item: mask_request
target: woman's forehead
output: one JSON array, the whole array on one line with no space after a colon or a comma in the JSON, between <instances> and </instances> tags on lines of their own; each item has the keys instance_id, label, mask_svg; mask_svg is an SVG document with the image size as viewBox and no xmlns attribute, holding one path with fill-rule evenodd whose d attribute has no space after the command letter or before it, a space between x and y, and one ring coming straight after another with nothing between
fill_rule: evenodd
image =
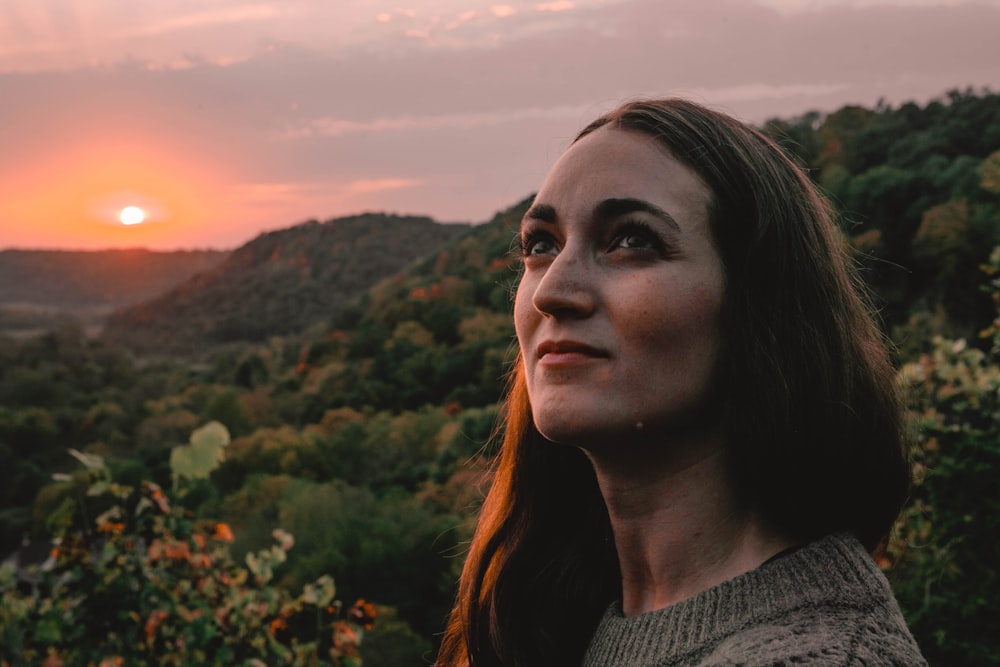
<instances>
[{"instance_id":1,"label":"woman's forehead","mask_svg":"<svg viewBox=\"0 0 1000 667\"><path fill-rule=\"evenodd\" d=\"M679 160L656 139L644 133L604 126L578 139L557 161L542 184L533 204L551 207L558 213L569 213L568 209L590 209L606 199L635 200L644 201L676 215L672 209L678 208L706 212L712 193L701 177L691 168Z\"/></svg>"}]
</instances>

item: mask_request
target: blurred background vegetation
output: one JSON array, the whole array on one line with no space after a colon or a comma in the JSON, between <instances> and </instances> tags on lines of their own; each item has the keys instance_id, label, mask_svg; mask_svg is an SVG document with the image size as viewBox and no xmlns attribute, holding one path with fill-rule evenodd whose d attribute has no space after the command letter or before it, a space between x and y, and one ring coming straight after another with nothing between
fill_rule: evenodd
<instances>
[{"instance_id":1,"label":"blurred background vegetation","mask_svg":"<svg viewBox=\"0 0 1000 667\"><path fill-rule=\"evenodd\" d=\"M0 550L14 561L55 535L82 535L96 520L83 491L93 482L68 449L99 458L116 484L135 490L150 482L177 491L170 455L206 423L219 422L232 440L204 478L188 478L175 502L187 522L213 521L230 527L234 541L223 546L236 559L273 548L277 528L296 539L266 586L290 597L328 574L341 601L370 600L380 611L362 650L367 666L430 663L447 613L480 500L503 379L515 352L510 307L518 270L512 240L530 197L482 224L467 226L376 214L304 225L265 235L197 270L155 298L117 310L99 335L71 319L48 320L42 332L14 328L0 340ZM933 665L1000 665L1000 580L1000 319L1000 94L969 90L950 92L925 105L854 107L769 121L761 127L805 167L834 204L845 241L854 248L888 334L896 344L896 359L918 435L914 448L915 489L883 562L916 637ZM0 634L2 655L13 665L27 635ZM18 596L13 579L4 584L4 615Z\"/></svg>"}]
</instances>

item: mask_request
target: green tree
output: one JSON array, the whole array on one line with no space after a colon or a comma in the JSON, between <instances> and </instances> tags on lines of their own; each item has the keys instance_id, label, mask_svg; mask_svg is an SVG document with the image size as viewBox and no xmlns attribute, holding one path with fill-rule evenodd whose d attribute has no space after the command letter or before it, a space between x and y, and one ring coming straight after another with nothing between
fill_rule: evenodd
<instances>
[{"instance_id":1,"label":"green tree","mask_svg":"<svg viewBox=\"0 0 1000 667\"><path fill-rule=\"evenodd\" d=\"M1000 598L1000 492L1000 332L1000 308L997 321L985 333L993 339L993 350L986 352L968 345L964 340L935 339L932 351L903 366L900 375L919 434L912 454L916 481L911 501L900 520L889 548L890 575L913 631L932 664L951 665L1000 665L1000 640L995 631L1000 625L1000 612L995 601ZM986 268L992 278L988 289L1000 307L1000 248L995 249Z\"/></svg>"}]
</instances>

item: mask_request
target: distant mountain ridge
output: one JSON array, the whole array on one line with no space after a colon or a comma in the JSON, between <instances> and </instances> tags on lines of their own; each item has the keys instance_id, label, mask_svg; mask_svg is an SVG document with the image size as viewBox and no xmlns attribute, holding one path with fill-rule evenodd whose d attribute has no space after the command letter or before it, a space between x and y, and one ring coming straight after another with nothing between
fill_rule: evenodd
<instances>
[{"instance_id":1,"label":"distant mountain ridge","mask_svg":"<svg viewBox=\"0 0 1000 667\"><path fill-rule=\"evenodd\" d=\"M263 234L233 252L214 268L197 274L157 298L116 311L107 321L103 335L138 351L189 352L222 343L259 341L271 336L298 332L312 324L332 317L351 301L380 280L390 276L470 229L468 224L441 224L428 217L368 213L320 222L315 221Z\"/></svg>"},{"instance_id":2,"label":"distant mountain ridge","mask_svg":"<svg viewBox=\"0 0 1000 667\"><path fill-rule=\"evenodd\" d=\"M167 252L133 248L129 249L94 251L31 250L0 249L0 305L11 304L61 308L97 307L106 306L120 307L148 299L165 291L195 274L213 267L229 255L227 251L209 250L175 251Z\"/></svg>"}]
</instances>

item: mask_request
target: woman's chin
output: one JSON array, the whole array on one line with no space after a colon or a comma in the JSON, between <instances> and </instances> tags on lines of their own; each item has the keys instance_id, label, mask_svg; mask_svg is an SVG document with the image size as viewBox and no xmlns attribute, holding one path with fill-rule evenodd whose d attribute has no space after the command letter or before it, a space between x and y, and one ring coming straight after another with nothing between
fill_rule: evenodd
<instances>
[{"instance_id":1,"label":"woman's chin","mask_svg":"<svg viewBox=\"0 0 1000 667\"><path fill-rule=\"evenodd\" d=\"M624 421L564 419L557 417L548 419L535 419L535 425L540 434L551 442L575 446L587 449L597 447L619 446L625 441L641 438L644 434L644 425L639 421Z\"/></svg>"}]
</instances>

